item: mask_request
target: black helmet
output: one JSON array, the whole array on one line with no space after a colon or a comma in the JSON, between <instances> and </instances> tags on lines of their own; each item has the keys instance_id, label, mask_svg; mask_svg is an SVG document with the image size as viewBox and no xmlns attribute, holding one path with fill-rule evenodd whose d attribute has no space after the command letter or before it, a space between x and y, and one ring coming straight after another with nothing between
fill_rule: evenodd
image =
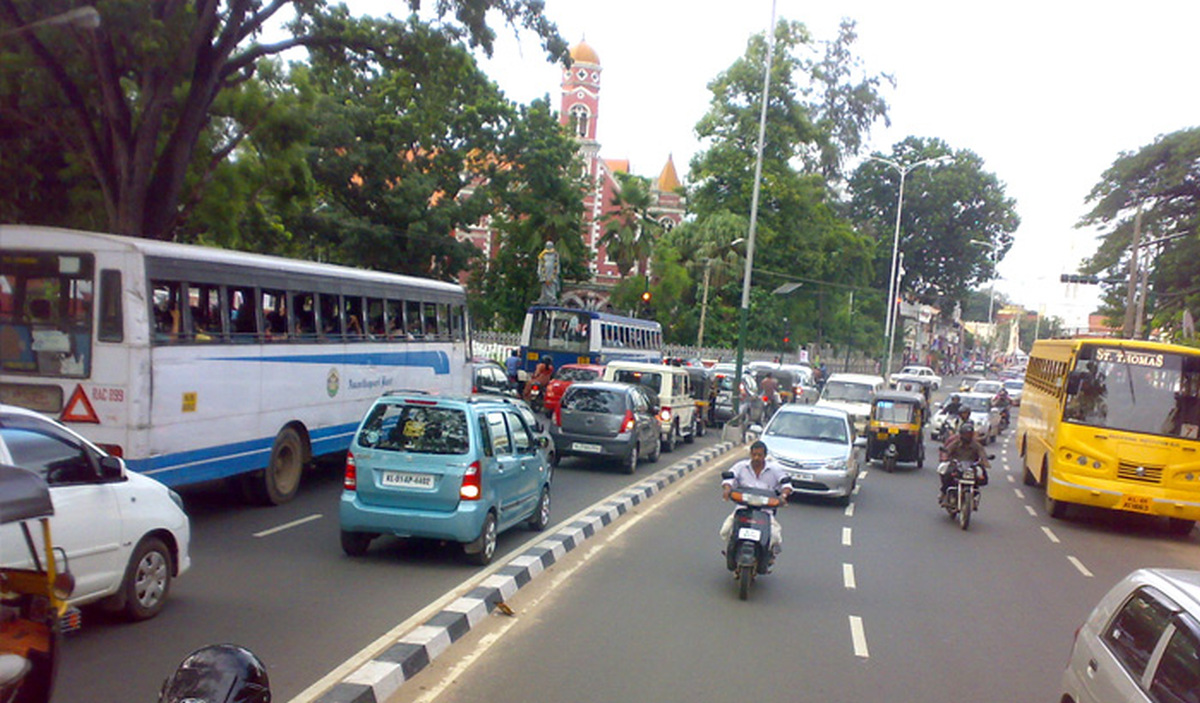
<instances>
[{"instance_id":1,"label":"black helmet","mask_svg":"<svg viewBox=\"0 0 1200 703\"><path fill-rule=\"evenodd\" d=\"M960 398L958 394L957 393L950 395L950 401L953 402L959 402Z\"/></svg>"},{"instance_id":2,"label":"black helmet","mask_svg":"<svg viewBox=\"0 0 1200 703\"><path fill-rule=\"evenodd\" d=\"M966 436L967 435L973 435L975 431L975 425L971 422L965 422L960 425L959 430L960 435Z\"/></svg>"},{"instance_id":3,"label":"black helmet","mask_svg":"<svg viewBox=\"0 0 1200 703\"><path fill-rule=\"evenodd\" d=\"M159 699L159 703L270 703L271 697L267 672L261 661L249 650L234 644L209 645L193 652L184 659L171 677L165 681Z\"/></svg>"}]
</instances>

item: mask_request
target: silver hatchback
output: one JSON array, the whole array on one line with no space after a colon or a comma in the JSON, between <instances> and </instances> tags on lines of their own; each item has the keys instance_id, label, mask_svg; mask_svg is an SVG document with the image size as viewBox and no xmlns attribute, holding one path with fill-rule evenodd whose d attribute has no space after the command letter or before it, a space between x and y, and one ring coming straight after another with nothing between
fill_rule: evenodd
<instances>
[{"instance_id":1,"label":"silver hatchback","mask_svg":"<svg viewBox=\"0 0 1200 703\"><path fill-rule=\"evenodd\" d=\"M1200 697L1200 571L1177 569L1139 569L1126 576L1104 596L1077 632L1069 663L1063 677L1061 700L1067 703L1106 703L1112 701L1131 703L1198 703Z\"/></svg>"}]
</instances>

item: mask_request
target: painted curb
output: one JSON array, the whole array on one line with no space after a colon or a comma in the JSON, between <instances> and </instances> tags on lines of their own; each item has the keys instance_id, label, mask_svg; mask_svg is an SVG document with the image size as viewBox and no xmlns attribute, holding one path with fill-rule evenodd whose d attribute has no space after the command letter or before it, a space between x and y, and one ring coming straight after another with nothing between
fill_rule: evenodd
<instances>
[{"instance_id":1,"label":"painted curb","mask_svg":"<svg viewBox=\"0 0 1200 703\"><path fill-rule=\"evenodd\" d=\"M566 554L579 546L639 504L703 465L738 446L732 442L721 442L655 473L571 523L559 526L540 543L510 558L508 562L470 591L451 603L423 624L402 635L391 645L315 699L316 703L383 703L406 682L426 667L452 644L476 626L495 609L497 603L506 600Z\"/></svg>"}]
</instances>

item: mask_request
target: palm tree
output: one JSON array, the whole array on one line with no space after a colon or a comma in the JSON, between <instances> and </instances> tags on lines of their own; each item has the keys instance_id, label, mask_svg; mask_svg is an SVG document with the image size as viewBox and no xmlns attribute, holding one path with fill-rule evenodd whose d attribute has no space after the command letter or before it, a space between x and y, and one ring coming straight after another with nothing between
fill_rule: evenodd
<instances>
[{"instance_id":1,"label":"palm tree","mask_svg":"<svg viewBox=\"0 0 1200 703\"><path fill-rule=\"evenodd\" d=\"M649 215L649 209L652 204L649 179L625 173L617 173L617 190L610 203L615 209L606 216L604 225L605 231L598 243L605 248L608 258L614 262L623 278L638 265L644 271L646 267L646 261L652 253L654 244L663 227Z\"/></svg>"}]
</instances>

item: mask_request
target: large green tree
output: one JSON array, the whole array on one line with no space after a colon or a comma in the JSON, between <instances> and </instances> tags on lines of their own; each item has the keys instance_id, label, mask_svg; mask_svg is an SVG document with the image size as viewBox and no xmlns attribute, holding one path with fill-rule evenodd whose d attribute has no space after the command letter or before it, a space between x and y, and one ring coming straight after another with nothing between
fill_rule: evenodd
<instances>
[{"instance_id":1,"label":"large green tree","mask_svg":"<svg viewBox=\"0 0 1200 703\"><path fill-rule=\"evenodd\" d=\"M186 187L209 182L203 171L234 149L254 127L253 121L217 121L212 110L220 95L249 81L263 59L297 47L340 51L346 62L367 66L376 62L416 59L405 22L351 17L344 5L328 5L322 0L207 0L195 3L170 0L99 0L102 25L94 31L57 27L21 33L19 44L6 44L0 65L1 107L4 125L22 125L30 144L61 151L60 159L44 159L45 165L60 165L54 180L56 203L88 174L94 183L108 229L125 234L166 239L173 237L185 204L195 200ZM487 22L488 14L538 33L551 57L565 57L566 44L542 13L542 0L437 0L432 9L440 32L490 52L494 35ZM0 0L0 32L76 7L76 0ZM286 25L289 36L277 42L264 43L264 27L294 13ZM0 170L5 169L28 148L0 156ZM34 207L16 214L25 221L43 221ZM420 0L404 0L396 4L416 11ZM211 136L203 153L196 153L206 132Z\"/></svg>"},{"instance_id":2,"label":"large green tree","mask_svg":"<svg viewBox=\"0 0 1200 703\"><path fill-rule=\"evenodd\" d=\"M1143 266L1148 267L1147 329L1162 329L1176 339L1181 338L1183 313L1189 310L1193 318L1200 316L1200 271L1195 262L1200 259L1200 126L1160 136L1154 142L1135 151L1122 152L1086 198L1093 208L1080 220L1079 227L1096 227L1102 232L1097 250L1083 266L1085 273L1107 273L1105 309L1111 319L1121 321L1125 309L1129 265L1135 221L1141 211L1141 243L1158 241L1142 253Z\"/></svg>"},{"instance_id":3,"label":"large green tree","mask_svg":"<svg viewBox=\"0 0 1200 703\"><path fill-rule=\"evenodd\" d=\"M875 154L907 168L921 161L942 158L942 162L911 168L905 178L899 230L899 250L903 255L903 271L899 291L940 307L946 316L966 298L969 290L996 277L996 266L1011 246L1013 234L1020 223L1014 200L1006 195L1000 179L985 170L982 158L968 150L953 150L942 140L910 137L894 146L890 155ZM886 290L890 280L900 181L896 167L870 158L857 167L849 182L851 194L849 213L861 230L873 236L877 243L875 285Z\"/></svg>"},{"instance_id":4,"label":"large green tree","mask_svg":"<svg viewBox=\"0 0 1200 703\"><path fill-rule=\"evenodd\" d=\"M825 172L836 175L843 157L856 151L866 127L887 111L872 82L857 84L850 80L852 25L843 25L843 33L821 61L813 61L808 31L802 23L781 21L775 28L764 144L749 325L745 344L774 349L785 334L806 342L849 341L852 327L882 315L862 315L852 323L834 311L849 310L849 295L854 286L866 286L872 278L873 240L856 233L831 205ZM710 145L692 160L690 181L696 185L689 199L699 221L723 213L747 215L751 206L767 47L765 34L751 37L745 54L708 85L713 94L709 111L697 126L697 134ZM720 288L712 328L706 327L706 339L725 344L736 342L736 331L723 324L723 308L740 306L740 284ZM804 284L793 296L774 295L781 284L790 281ZM867 292L856 304L882 306L881 295ZM699 264L693 256L687 267L695 271ZM781 328L783 318L788 318L788 331Z\"/></svg>"},{"instance_id":5,"label":"large green tree","mask_svg":"<svg viewBox=\"0 0 1200 703\"><path fill-rule=\"evenodd\" d=\"M613 208L607 212L603 222L604 233L597 243L604 248L608 258L614 262L622 277L627 277L634 268L644 263L653 252L655 243L662 230L662 226L648 212L653 204L649 179L622 172L615 172L617 189L609 204Z\"/></svg>"}]
</instances>

